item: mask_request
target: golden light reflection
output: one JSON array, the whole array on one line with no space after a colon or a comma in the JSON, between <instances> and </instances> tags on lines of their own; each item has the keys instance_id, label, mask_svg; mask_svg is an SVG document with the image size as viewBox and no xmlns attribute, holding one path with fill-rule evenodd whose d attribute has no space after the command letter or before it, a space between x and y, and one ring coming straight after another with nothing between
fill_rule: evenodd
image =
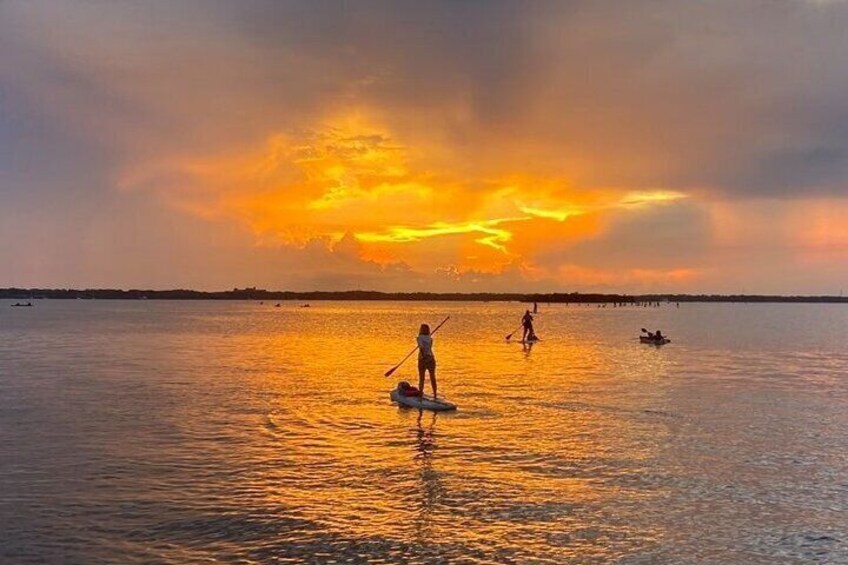
<instances>
[{"instance_id":1,"label":"golden light reflection","mask_svg":"<svg viewBox=\"0 0 848 565\"><path fill-rule=\"evenodd\" d=\"M664 421L655 426L644 415L643 408L662 409L667 382L660 355L636 342L610 347L601 331L583 323L594 311L577 309L546 310L537 321L539 332L550 338L532 350L502 341L521 312L513 305L450 304L451 320L435 338L441 393L461 404L457 414L433 414L398 408L389 402L388 392L398 380L414 380L414 363L402 367L391 380L381 375L410 349L418 324L435 320L441 313L428 304L325 304L308 309L260 310L251 315L252 335L225 340L233 364L249 370L257 395L267 399L268 439L263 451L254 455L275 463L256 466L254 489L267 495L269 504L295 508L302 518L347 535L431 543L447 540L473 546L478 538L510 548L517 523L540 528L583 528L583 523L571 523L574 508L608 508L621 500L649 502L665 493L634 485L634 470L653 461L669 434ZM639 394L621 394L613 408L606 391L619 390L623 382ZM541 537L531 549L538 555L558 550ZM344 391L344 402L327 402L328 385ZM535 358L541 354L552 370L540 380ZM539 398L516 411L515 398ZM351 319L359 320L356 333L350 331ZM333 351L333 355L314 355L317 350ZM618 362L626 352L628 365Z\"/></svg>"},{"instance_id":2,"label":"golden light reflection","mask_svg":"<svg viewBox=\"0 0 848 565\"><path fill-rule=\"evenodd\" d=\"M498 226L506 223L526 220L528 218L503 218L478 222L460 223L455 224L440 222L427 226L418 228L399 226L392 227L384 232L359 232L355 234L357 239L364 242L381 242L402 243L419 241L426 238L462 234L483 234L473 241L505 253L507 252L505 245L513 237L511 232Z\"/></svg>"},{"instance_id":3,"label":"golden light reflection","mask_svg":"<svg viewBox=\"0 0 848 565\"><path fill-rule=\"evenodd\" d=\"M546 210L527 206L521 206L520 210L525 213L537 217L556 220L560 222L564 221L569 218L586 213L584 208L576 207L569 209Z\"/></svg>"},{"instance_id":4,"label":"golden light reflection","mask_svg":"<svg viewBox=\"0 0 848 565\"><path fill-rule=\"evenodd\" d=\"M635 206L674 201L687 197L687 195L679 192L658 190L659 191L648 191L628 192L619 203L624 206Z\"/></svg>"}]
</instances>

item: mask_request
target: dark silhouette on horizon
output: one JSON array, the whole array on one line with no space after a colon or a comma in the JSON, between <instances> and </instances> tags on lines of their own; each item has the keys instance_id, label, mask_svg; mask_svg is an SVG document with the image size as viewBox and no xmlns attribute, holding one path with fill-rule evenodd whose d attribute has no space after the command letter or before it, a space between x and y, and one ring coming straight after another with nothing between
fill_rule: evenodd
<instances>
[{"instance_id":1,"label":"dark silhouette on horizon","mask_svg":"<svg viewBox=\"0 0 848 565\"><path fill-rule=\"evenodd\" d=\"M620 307L632 306L645 307L675 306L679 303L690 302L788 303L848 303L848 297L838 296L727 295L715 294L644 294L640 295L589 293L482 293L386 292L366 290L328 291L271 291L255 288L235 289L228 291L201 291L185 289L159 290L123 289L76 289L0 288L0 299L30 300L37 299L85 299L220 300L294 301L305 303L324 300L393 301L491 301L533 303L616 304Z\"/></svg>"}]
</instances>

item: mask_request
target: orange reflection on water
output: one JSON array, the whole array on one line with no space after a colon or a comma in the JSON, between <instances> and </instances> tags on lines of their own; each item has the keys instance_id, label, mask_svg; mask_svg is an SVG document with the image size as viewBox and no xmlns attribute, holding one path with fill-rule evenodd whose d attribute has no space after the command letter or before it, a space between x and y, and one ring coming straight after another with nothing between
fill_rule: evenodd
<instances>
[{"instance_id":1,"label":"orange reflection on water","mask_svg":"<svg viewBox=\"0 0 848 565\"><path fill-rule=\"evenodd\" d=\"M831 546L830 540L788 537L775 549L770 534L812 526L834 532L844 520L834 503L840 491L845 397L844 312L839 305L691 305L656 308L543 305L535 324L542 341L529 348L503 340L516 327L525 305L513 303L313 303L311 308L244 302L150 301L44 301L34 310L6 315L5 367L25 377L1 380L9 399L38 400L34 408L0 410L13 425L0 427L15 458L13 471L3 474L5 501L20 505L22 520L9 523L13 531L33 519L46 534L24 532L47 548L56 529L81 561L110 561L118 551L129 563L224 561L542 562L697 561L746 562L744 556L797 559ZM382 374L410 350L420 322L434 323L449 313L452 318L435 337L441 391L460 405L457 413L431 414L392 406L388 394L397 379L415 380L413 361L387 380ZM638 343L642 326L662 330L674 340L662 348ZM12 443L9 429L34 441Z\"/></svg>"},{"instance_id":2,"label":"orange reflection on water","mask_svg":"<svg viewBox=\"0 0 848 565\"><path fill-rule=\"evenodd\" d=\"M279 466L265 466L254 476L258 486L272 484L268 503L281 504L319 526L359 539L384 538L403 543L462 547L496 546L507 555L548 555L552 560L590 547L598 555L604 555L590 535L583 540L580 533L615 507L625 514L632 511L624 502L662 497L662 492L646 489L638 471L655 457L667 430L642 416L641 405L654 405L661 392L662 352L627 342L632 362L622 366L598 341L575 338L576 328L586 331L584 312L575 309L541 314L536 323L544 341L531 347L503 340L521 307L446 304L350 305L321 304L307 310L259 311L261 331L236 338L242 370L265 367L257 376L268 407L267 459L283 461ZM387 395L398 379L416 382L414 357L389 380L382 373L410 351L419 323L433 322L448 311L452 320L435 336L440 391L461 406L456 414L432 414L392 406ZM633 526L619 525L615 535L626 537ZM553 540L566 535L571 541L564 545ZM640 379L652 388L641 388L632 379Z\"/></svg>"}]
</instances>

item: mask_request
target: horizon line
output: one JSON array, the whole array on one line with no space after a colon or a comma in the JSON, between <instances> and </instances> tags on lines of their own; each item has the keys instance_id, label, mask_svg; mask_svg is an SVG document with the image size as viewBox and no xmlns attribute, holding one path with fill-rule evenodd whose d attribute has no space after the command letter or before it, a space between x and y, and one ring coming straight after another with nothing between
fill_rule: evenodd
<instances>
[{"instance_id":1,"label":"horizon line","mask_svg":"<svg viewBox=\"0 0 848 565\"><path fill-rule=\"evenodd\" d=\"M307 299L319 300L334 299L401 300L410 299L414 300L448 298L455 300L467 299L471 301L487 300L494 301L555 302L581 302L580 298L603 302L613 301L624 302L639 300L656 301L719 301L723 300L732 301L748 300L753 301L811 301L848 302L848 298L842 295L812 294L757 294L656 292L638 293L569 291L543 292L465 291L387 291L358 289L297 291L289 290L270 290L253 287L240 288L236 287L230 290L200 290L181 288L164 289L120 288L69 288L8 287L0 289L0 299L57 299L80 298L121 299L204 299L226 299L249 300L275 299L280 300Z\"/></svg>"}]
</instances>

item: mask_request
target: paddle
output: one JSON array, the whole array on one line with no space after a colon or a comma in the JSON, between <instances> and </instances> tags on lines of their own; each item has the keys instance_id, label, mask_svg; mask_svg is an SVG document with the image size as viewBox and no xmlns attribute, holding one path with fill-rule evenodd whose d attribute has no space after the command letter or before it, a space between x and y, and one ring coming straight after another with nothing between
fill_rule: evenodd
<instances>
[{"instance_id":1,"label":"paddle","mask_svg":"<svg viewBox=\"0 0 848 565\"><path fill-rule=\"evenodd\" d=\"M402 361L392 368L387 371L384 375L385 377L389 377L398 369L420 348L417 345ZM447 316L441 323L436 326L436 328L431 331L430 335L434 335L442 325L447 322L450 317L451 316Z\"/></svg>"},{"instance_id":2,"label":"paddle","mask_svg":"<svg viewBox=\"0 0 848 565\"><path fill-rule=\"evenodd\" d=\"M514 334L518 331L523 328L524 325L522 321L522 324L515 330L511 333L506 336L506 341L509 341Z\"/></svg>"}]
</instances>

